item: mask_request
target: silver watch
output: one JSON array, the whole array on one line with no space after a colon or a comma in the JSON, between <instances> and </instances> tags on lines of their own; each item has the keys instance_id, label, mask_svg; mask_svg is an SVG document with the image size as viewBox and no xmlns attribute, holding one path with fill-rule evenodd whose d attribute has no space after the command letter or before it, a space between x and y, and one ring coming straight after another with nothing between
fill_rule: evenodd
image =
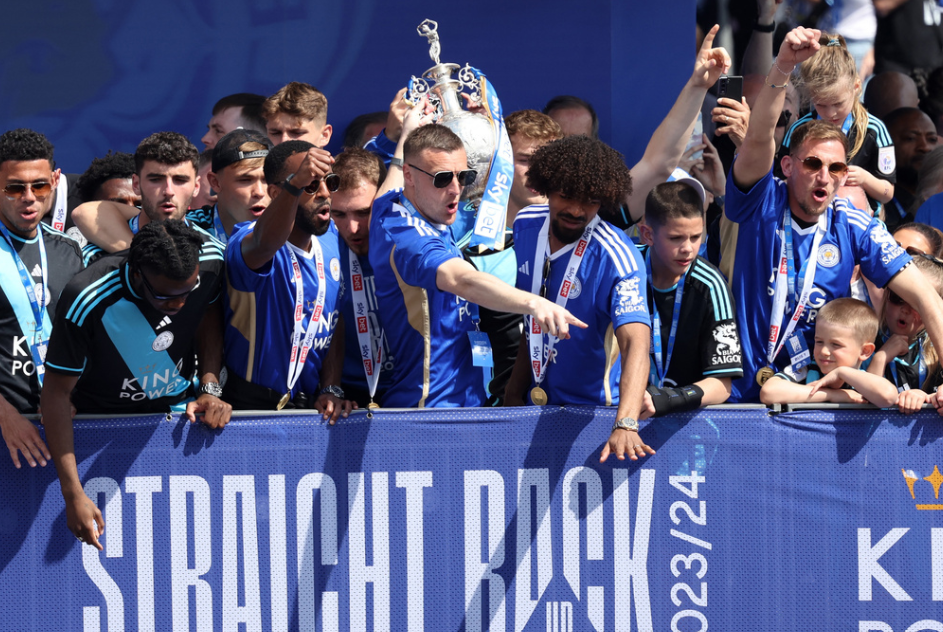
<instances>
[{"instance_id":1,"label":"silver watch","mask_svg":"<svg viewBox=\"0 0 943 632\"><path fill-rule=\"evenodd\" d=\"M319 395L330 394L339 399L345 399L345 394L343 390L340 386L334 385L330 385L325 387L320 390Z\"/></svg>"},{"instance_id":2,"label":"silver watch","mask_svg":"<svg viewBox=\"0 0 943 632\"><path fill-rule=\"evenodd\" d=\"M223 388L219 383L215 382L207 382L201 384L199 388L199 394L208 394L217 398L221 398L223 394Z\"/></svg>"},{"instance_id":3,"label":"silver watch","mask_svg":"<svg viewBox=\"0 0 943 632\"><path fill-rule=\"evenodd\" d=\"M639 427L639 423L636 419L629 417L623 417L615 421L612 428L613 431L617 429L623 429L638 432Z\"/></svg>"}]
</instances>

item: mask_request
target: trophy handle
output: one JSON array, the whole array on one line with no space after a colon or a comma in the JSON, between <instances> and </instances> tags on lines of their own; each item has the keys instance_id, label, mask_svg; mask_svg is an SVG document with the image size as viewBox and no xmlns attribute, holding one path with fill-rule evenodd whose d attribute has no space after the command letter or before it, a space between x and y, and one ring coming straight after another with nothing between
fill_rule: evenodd
<instances>
[{"instance_id":1,"label":"trophy handle","mask_svg":"<svg viewBox=\"0 0 943 632\"><path fill-rule=\"evenodd\" d=\"M477 105L481 105L481 95L480 82L476 73L470 64L466 64L459 72L457 76L461 87L467 90L473 103Z\"/></svg>"}]
</instances>

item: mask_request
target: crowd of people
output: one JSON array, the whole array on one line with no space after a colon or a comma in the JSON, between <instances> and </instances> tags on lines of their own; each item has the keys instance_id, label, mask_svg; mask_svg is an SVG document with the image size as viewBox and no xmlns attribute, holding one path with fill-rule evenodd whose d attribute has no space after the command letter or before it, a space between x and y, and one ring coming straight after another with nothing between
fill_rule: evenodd
<instances>
[{"instance_id":1,"label":"crowd of people","mask_svg":"<svg viewBox=\"0 0 943 632\"><path fill-rule=\"evenodd\" d=\"M359 116L345 133L345 150L334 157L324 149L332 135L325 95L308 84L293 81L268 98L243 92L222 98L212 111L202 153L182 134L159 131L142 140L133 155L109 152L77 177L59 173L50 141L36 130L16 129L0 134L0 300L7 305L0 313L0 427L15 466L56 463L70 529L79 540L101 548L102 514L83 491L74 456L73 415L179 412L216 430L226 425L233 410L316 410L331 424L354 409L547 405L616 406L616 421L599 457L636 460L655 453L639 433L639 420L726 402L803 403L828 402L870 403L911 413L928 404L943 410L937 388L943 380L937 348L943 338L943 232L915 221L943 186L936 166L937 190L923 180L938 140L930 117L889 86L866 109L857 62L843 37L800 26L787 33L774 58L771 39L761 83L746 81L744 99L709 99L709 92L730 67L728 52L715 46L716 26L704 36L690 77L635 166L597 138L598 119L591 105L575 96L556 97L543 109L514 111L502 120L513 156L513 179L506 197L507 228L494 249L468 245L485 175L470 167L463 139L442 123L427 96L413 103L400 91L385 114ZM703 109L714 132L691 137ZM810 110L801 117L793 86L797 81ZM25 415L40 413L46 441ZM772 32L757 21L759 43Z\"/></svg>"}]
</instances>

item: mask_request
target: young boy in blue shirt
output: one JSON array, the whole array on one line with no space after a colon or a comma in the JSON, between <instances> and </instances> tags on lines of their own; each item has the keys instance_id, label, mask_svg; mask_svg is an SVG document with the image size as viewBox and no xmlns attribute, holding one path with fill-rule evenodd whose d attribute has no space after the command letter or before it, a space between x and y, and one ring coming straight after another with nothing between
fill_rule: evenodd
<instances>
[{"instance_id":1,"label":"young boy in blue shirt","mask_svg":"<svg viewBox=\"0 0 943 632\"><path fill-rule=\"evenodd\" d=\"M858 299L840 298L829 302L820 309L816 318L813 356L814 364L796 369L795 365L771 377L760 390L760 400L766 404L831 403L869 403L881 407L895 406L898 396L896 386L882 376L870 374L860 369L861 363L872 355L875 349L874 341L878 328L878 319L872 308Z\"/></svg>"}]
</instances>

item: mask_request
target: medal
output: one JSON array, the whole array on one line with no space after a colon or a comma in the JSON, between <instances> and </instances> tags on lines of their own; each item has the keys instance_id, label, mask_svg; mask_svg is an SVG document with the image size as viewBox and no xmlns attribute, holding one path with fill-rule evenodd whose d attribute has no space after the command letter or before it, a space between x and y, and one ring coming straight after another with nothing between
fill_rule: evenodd
<instances>
[{"instance_id":1,"label":"medal","mask_svg":"<svg viewBox=\"0 0 943 632\"><path fill-rule=\"evenodd\" d=\"M530 392L531 401L538 406L543 406L547 404L548 398L547 393L540 387L538 386L533 388Z\"/></svg>"},{"instance_id":2,"label":"medal","mask_svg":"<svg viewBox=\"0 0 943 632\"><path fill-rule=\"evenodd\" d=\"M367 406L368 410L373 410L380 409L380 407L378 404L371 400Z\"/></svg>"},{"instance_id":3,"label":"medal","mask_svg":"<svg viewBox=\"0 0 943 632\"><path fill-rule=\"evenodd\" d=\"M773 369L769 367L763 367L757 371L756 378L757 383L762 387L769 379L775 375L775 373Z\"/></svg>"},{"instance_id":4,"label":"medal","mask_svg":"<svg viewBox=\"0 0 943 632\"><path fill-rule=\"evenodd\" d=\"M290 392L284 394L279 401L276 406L276 410L281 410L287 405L290 400Z\"/></svg>"}]
</instances>

